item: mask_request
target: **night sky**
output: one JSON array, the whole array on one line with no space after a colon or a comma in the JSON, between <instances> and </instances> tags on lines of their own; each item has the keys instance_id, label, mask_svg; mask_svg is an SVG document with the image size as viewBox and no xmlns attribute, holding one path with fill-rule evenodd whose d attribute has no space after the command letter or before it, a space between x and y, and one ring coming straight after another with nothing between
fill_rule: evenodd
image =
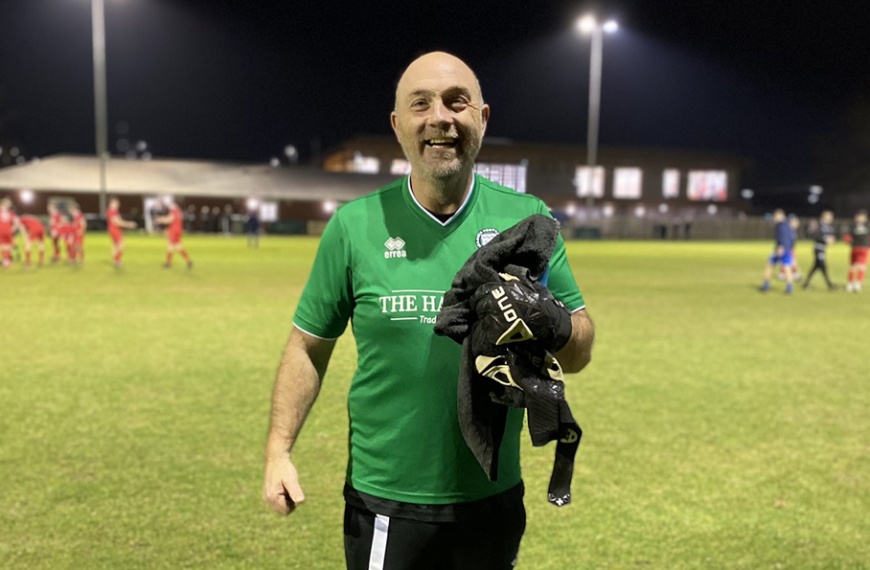
<instances>
[{"instance_id":1,"label":"night sky","mask_svg":"<svg viewBox=\"0 0 870 570\"><path fill-rule=\"evenodd\" d=\"M411 2L246 2L235 0L106 0L108 70L109 148L116 152L118 122L128 123L130 140L146 140L154 156L265 162L293 143L308 160L319 146L324 152L354 134L391 134L388 121L396 79L416 55L439 48L464 58L479 75L492 115L487 136L527 141L585 143L588 84L589 41L574 30L572 23L592 5L579 2L452 2L419 0ZM858 1L624 1L598 4L598 14L619 20L621 31L605 38L600 141L603 146L643 146L726 151L750 160L747 182L758 187L823 182L850 108L870 93L870 11ZM27 156L94 152L90 0L2 0L0 27L0 119L0 141L19 143Z\"/></svg>"}]
</instances>

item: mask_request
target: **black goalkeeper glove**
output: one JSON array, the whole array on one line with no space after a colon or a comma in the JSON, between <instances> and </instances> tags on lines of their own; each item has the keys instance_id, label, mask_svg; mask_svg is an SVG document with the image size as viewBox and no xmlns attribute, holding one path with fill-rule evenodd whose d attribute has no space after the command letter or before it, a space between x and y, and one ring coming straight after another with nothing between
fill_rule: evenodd
<instances>
[{"instance_id":1,"label":"black goalkeeper glove","mask_svg":"<svg viewBox=\"0 0 870 570\"><path fill-rule=\"evenodd\" d=\"M500 273L502 281L483 284L477 290L472 300L472 306L478 318L478 327L491 343L498 346L518 342L532 341L545 350L555 353L569 341L572 331L571 317L564 305L557 299L542 285L532 282L529 278Z\"/></svg>"}]
</instances>

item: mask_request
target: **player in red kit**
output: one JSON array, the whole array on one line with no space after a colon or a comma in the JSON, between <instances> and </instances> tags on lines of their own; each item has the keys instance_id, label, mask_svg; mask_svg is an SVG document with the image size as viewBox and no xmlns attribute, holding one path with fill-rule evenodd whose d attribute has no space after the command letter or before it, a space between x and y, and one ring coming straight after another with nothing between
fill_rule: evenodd
<instances>
[{"instance_id":1,"label":"player in red kit","mask_svg":"<svg viewBox=\"0 0 870 570\"><path fill-rule=\"evenodd\" d=\"M156 218L155 223L168 226L166 230L168 243L166 260L163 267L167 269L171 267L173 253L178 252L185 259L188 269L192 269L193 263L181 242L183 230L183 213L180 207L170 199L167 204L169 210L168 214Z\"/></svg>"},{"instance_id":2,"label":"player in red kit","mask_svg":"<svg viewBox=\"0 0 870 570\"><path fill-rule=\"evenodd\" d=\"M58 240L62 242L65 246L67 255L67 263L73 263L75 254L74 229L70 217L66 215L61 214L58 229Z\"/></svg>"},{"instance_id":3,"label":"player in red kit","mask_svg":"<svg viewBox=\"0 0 870 570\"><path fill-rule=\"evenodd\" d=\"M109 203L109 207L106 213L107 219L107 228L112 241L112 247L113 263L116 268L121 268L122 264L121 260L124 252L123 229L136 229L136 223L132 221L126 221L120 216L119 209L119 200L116 198L112 198Z\"/></svg>"},{"instance_id":4,"label":"player in red kit","mask_svg":"<svg viewBox=\"0 0 870 570\"><path fill-rule=\"evenodd\" d=\"M84 249L83 247L85 234L87 229L87 223L84 215L77 204L72 204L69 209L71 218L71 225L72 233L71 237L72 249L72 260L76 263L82 263L84 259Z\"/></svg>"},{"instance_id":5,"label":"player in red kit","mask_svg":"<svg viewBox=\"0 0 870 570\"><path fill-rule=\"evenodd\" d=\"M847 286L847 292L860 293L865 276L868 254L870 250L870 226L868 226L868 218L866 210L860 210L856 214L848 235L844 236L844 240L851 244L850 261Z\"/></svg>"},{"instance_id":6,"label":"player in red kit","mask_svg":"<svg viewBox=\"0 0 870 570\"><path fill-rule=\"evenodd\" d=\"M20 222L16 214L11 208L11 201L7 198L3 198L0 202L0 255L2 255L2 267L5 269L10 267L12 262L13 235L15 231L19 229Z\"/></svg>"},{"instance_id":7,"label":"player in red kit","mask_svg":"<svg viewBox=\"0 0 870 570\"><path fill-rule=\"evenodd\" d=\"M24 243L25 261L24 266L30 266L31 262L32 243L37 243L38 259L38 266L42 267L44 259L44 247L45 229L41 221L35 217L30 215L22 215L20 218L20 232Z\"/></svg>"},{"instance_id":8,"label":"player in red kit","mask_svg":"<svg viewBox=\"0 0 870 570\"><path fill-rule=\"evenodd\" d=\"M61 228L64 222L64 218L58 209L54 204L49 204L47 208L49 216L49 234L51 238L53 246L53 256L51 260L53 264L60 260L60 243L62 239L61 232Z\"/></svg>"}]
</instances>

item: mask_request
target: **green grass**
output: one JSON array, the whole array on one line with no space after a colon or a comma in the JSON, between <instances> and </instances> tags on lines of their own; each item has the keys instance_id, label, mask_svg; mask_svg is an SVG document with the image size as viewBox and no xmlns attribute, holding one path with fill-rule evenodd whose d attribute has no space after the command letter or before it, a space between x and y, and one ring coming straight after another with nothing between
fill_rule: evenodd
<instances>
[{"instance_id":1,"label":"green grass","mask_svg":"<svg viewBox=\"0 0 870 570\"><path fill-rule=\"evenodd\" d=\"M356 358L351 338L340 340L324 388L294 453L309 501L286 520L268 512L261 502L261 456L273 377L318 241L308 238L269 238L251 252L242 239L191 237L185 240L196 262L195 270L161 270L164 243L161 239L130 236L124 272L110 267L106 236L90 235L85 267L53 266L28 271L17 266L0 276L0 568L168 568L336 569L342 567L341 492L346 456L345 398ZM785 296L779 283L765 296L756 291L769 243L574 243L568 251L599 333L590 369L569 380L569 398L586 434L578 456L573 505L557 510L544 501L553 448L523 449L529 520L521 551L520 569L613 568L870 569L870 377L866 365L870 332L870 290L862 296L817 289ZM842 285L847 251L840 244L831 250L832 276ZM799 259L808 266L809 246L800 244Z\"/></svg>"}]
</instances>

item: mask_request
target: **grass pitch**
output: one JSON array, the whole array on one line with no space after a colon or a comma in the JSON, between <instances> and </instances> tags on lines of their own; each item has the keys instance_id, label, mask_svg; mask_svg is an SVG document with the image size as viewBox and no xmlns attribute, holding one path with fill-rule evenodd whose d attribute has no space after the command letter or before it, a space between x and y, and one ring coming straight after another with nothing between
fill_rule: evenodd
<instances>
[{"instance_id":1,"label":"grass pitch","mask_svg":"<svg viewBox=\"0 0 870 570\"><path fill-rule=\"evenodd\" d=\"M267 238L258 250L247 250L243 238L186 237L196 267L162 270L164 241L130 235L123 272L110 266L106 236L89 235L85 267L53 266L0 272L0 569L238 568L331 569L342 568L341 493L346 455L345 399L356 358L351 337L341 339L323 389L294 454L309 501L286 520L268 512L260 500L261 460L272 380L318 241L308 238ZM518 567L532 569L617 568L870 569L870 375L865 367L870 327L870 296L825 292L819 279L814 290L785 296L779 283L767 295L756 292L769 243L682 243L570 242L569 255L598 331L592 366L569 382L569 398L586 434L578 456L573 505L557 510L544 500L554 449L523 449L529 520ZM843 284L847 249L838 244L830 252L833 277ZM798 259L808 267L810 247L802 242Z\"/></svg>"}]
</instances>

